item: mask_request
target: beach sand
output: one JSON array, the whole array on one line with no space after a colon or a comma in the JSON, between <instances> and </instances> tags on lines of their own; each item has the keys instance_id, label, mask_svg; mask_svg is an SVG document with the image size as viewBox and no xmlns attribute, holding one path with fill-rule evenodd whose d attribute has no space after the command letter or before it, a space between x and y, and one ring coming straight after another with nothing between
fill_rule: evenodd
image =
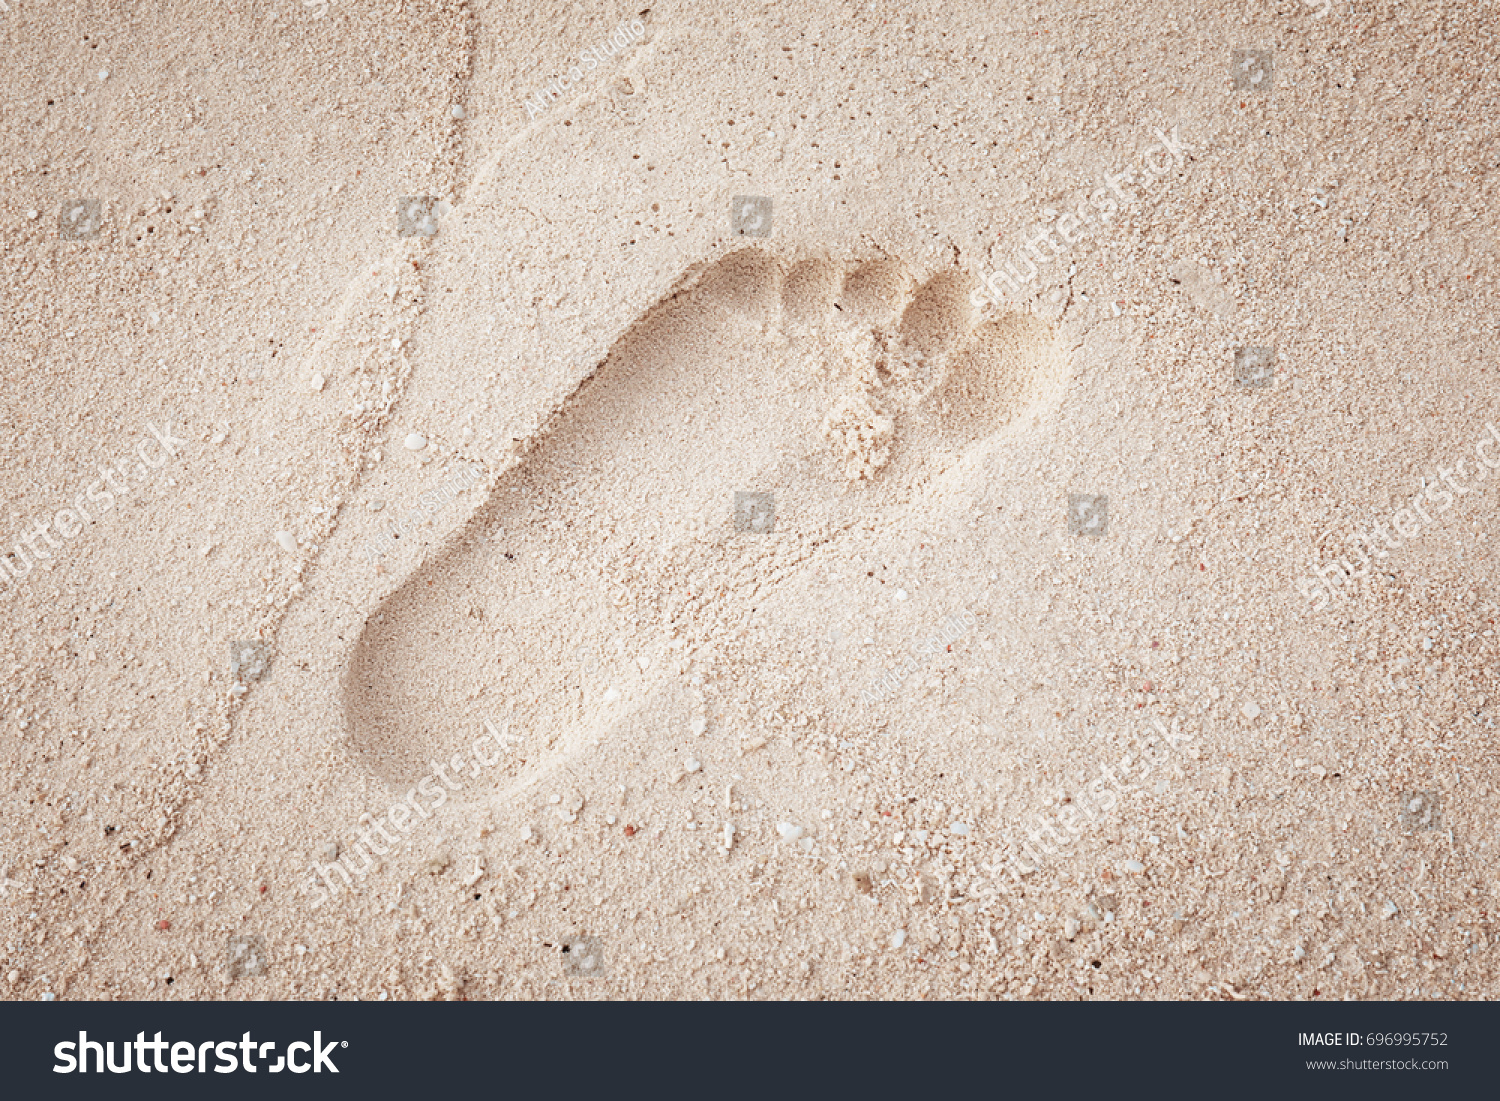
<instances>
[{"instance_id":1,"label":"beach sand","mask_svg":"<svg viewBox=\"0 0 1500 1101\"><path fill-rule=\"evenodd\" d=\"M1500 479L1496 30L1492 8L1442 4L1077 5L576 8L363 0L58 5L14 0L0 12L0 235L0 543L18 577L0 576L0 996L16 999L803 998L1495 998L1497 502Z\"/></svg>"}]
</instances>

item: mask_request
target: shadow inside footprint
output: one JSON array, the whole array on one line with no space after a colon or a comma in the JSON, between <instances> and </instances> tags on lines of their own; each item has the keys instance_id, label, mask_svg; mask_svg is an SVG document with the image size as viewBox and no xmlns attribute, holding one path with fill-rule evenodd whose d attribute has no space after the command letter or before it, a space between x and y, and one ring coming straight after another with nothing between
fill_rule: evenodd
<instances>
[{"instance_id":1,"label":"shadow inside footprint","mask_svg":"<svg viewBox=\"0 0 1500 1101\"><path fill-rule=\"evenodd\" d=\"M1057 390L1065 362L1049 329L1018 315L976 326L962 279L942 275L920 288L903 268L886 260L846 270L827 260L789 265L758 249L743 249L694 274L623 336L591 379L559 410L535 448L443 550L420 566L371 617L355 647L343 684L352 746L377 776L402 788L472 743L487 719L508 722L512 745L479 784L492 791L544 771L591 745L633 711L700 646L717 647L753 615L757 603L820 548L849 529L885 523L964 450ZM749 524L735 518L736 495L760 510Z\"/></svg>"}]
</instances>

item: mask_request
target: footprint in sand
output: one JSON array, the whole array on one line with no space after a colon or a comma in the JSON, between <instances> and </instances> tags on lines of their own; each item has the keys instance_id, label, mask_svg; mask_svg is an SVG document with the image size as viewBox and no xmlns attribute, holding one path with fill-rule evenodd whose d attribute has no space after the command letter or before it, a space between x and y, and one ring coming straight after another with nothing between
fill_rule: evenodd
<instances>
[{"instance_id":1,"label":"footprint in sand","mask_svg":"<svg viewBox=\"0 0 1500 1101\"><path fill-rule=\"evenodd\" d=\"M352 745L375 775L402 789L472 743L486 719L510 723L511 749L480 781L489 791L529 782L602 736L686 651L726 636L814 553L852 529L867 531L890 522L970 446L1058 398L1066 356L1047 327L1020 313L979 323L962 277L943 274L918 287L902 264L886 260L847 266L821 259L792 263L750 248L695 271L633 327L558 412L542 438L441 553L419 568L370 618L354 650L344 686ZM753 523L735 523L735 494L756 503Z\"/></svg>"}]
</instances>

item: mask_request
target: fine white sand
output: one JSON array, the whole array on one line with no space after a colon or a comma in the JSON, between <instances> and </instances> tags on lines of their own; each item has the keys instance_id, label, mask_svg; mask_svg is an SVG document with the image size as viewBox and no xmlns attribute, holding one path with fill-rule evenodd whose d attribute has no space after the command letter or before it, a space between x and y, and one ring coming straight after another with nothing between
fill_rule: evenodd
<instances>
[{"instance_id":1,"label":"fine white sand","mask_svg":"<svg viewBox=\"0 0 1500 1101\"><path fill-rule=\"evenodd\" d=\"M1292 2L1224 11L1187 3L579 8L373 0L66 5L14 0L1 11L0 546L22 577L0 580L0 995L13 998L1495 998L1496 551L1500 402L1496 371L1497 44L1492 12L1455 6ZM434 235L397 233L400 198L413 196Z\"/></svg>"}]
</instances>

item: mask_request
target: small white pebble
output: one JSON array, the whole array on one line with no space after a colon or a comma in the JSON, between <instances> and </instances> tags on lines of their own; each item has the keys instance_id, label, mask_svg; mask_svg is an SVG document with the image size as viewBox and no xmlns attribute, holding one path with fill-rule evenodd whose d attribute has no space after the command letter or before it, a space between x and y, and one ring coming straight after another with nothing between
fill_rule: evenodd
<instances>
[{"instance_id":1,"label":"small white pebble","mask_svg":"<svg viewBox=\"0 0 1500 1101\"><path fill-rule=\"evenodd\" d=\"M1253 702L1246 702L1241 708L1242 715L1248 720L1252 721L1259 717L1261 713L1261 709L1257 704Z\"/></svg>"},{"instance_id":2,"label":"small white pebble","mask_svg":"<svg viewBox=\"0 0 1500 1101\"><path fill-rule=\"evenodd\" d=\"M450 112L451 117L455 120L460 120L464 119L466 114L464 108L460 105L455 104L451 107Z\"/></svg>"},{"instance_id":3,"label":"small white pebble","mask_svg":"<svg viewBox=\"0 0 1500 1101\"><path fill-rule=\"evenodd\" d=\"M723 843L722 847L727 851L732 848L735 829L733 823L726 822L724 826L723 839Z\"/></svg>"},{"instance_id":4,"label":"small white pebble","mask_svg":"<svg viewBox=\"0 0 1500 1101\"><path fill-rule=\"evenodd\" d=\"M890 945L892 949L900 949L905 944L907 933L903 930L899 930L890 936Z\"/></svg>"},{"instance_id":5,"label":"small white pebble","mask_svg":"<svg viewBox=\"0 0 1500 1101\"><path fill-rule=\"evenodd\" d=\"M319 373L314 375L312 379L312 387L314 391L319 392L323 390L326 381L323 375Z\"/></svg>"},{"instance_id":6,"label":"small white pebble","mask_svg":"<svg viewBox=\"0 0 1500 1101\"><path fill-rule=\"evenodd\" d=\"M298 544L294 535L288 531L283 530L276 533L275 538L282 549L289 553L296 553L298 550Z\"/></svg>"},{"instance_id":7,"label":"small white pebble","mask_svg":"<svg viewBox=\"0 0 1500 1101\"><path fill-rule=\"evenodd\" d=\"M1305 956L1305 949L1300 945L1295 947L1293 954L1293 960L1300 962Z\"/></svg>"},{"instance_id":8,"label":"small white pebble","mask_svg":"<svg viewBox=\"0 0 1500 1101\"><path fill-rule=\"evenodd\" d=\"M898 589L895 594L895 600L901 602L908 599L908 593L903 589Z\"/></svg>"},{"instance_id":9,"label":"small white pebble","mask_svg":"<svg viewBox=\"0 0 1500 1101\"><path fill-rule=\"evenodd\" d=\"M210 442L216 445L223 443L227 437L225 433L220 432L213 434Z\"/></svg>"},{"instance_id":10,"label":"small white pebble","mask_svg":"<svg viewBox=\"0 0 1500 1101\"><path fill-rule=\"evenodd\" d=\"M1064 929L1065 939L1072 941L1076 936L1080 928L1080 924L1076 919L1068 918L1065 922Z\"/></svg>"},{"instance_id":11,"label":"small white pebble","mask_svg":"<svg viewBox=\"0 0 1500 1101\"><path fill-rule=\"evenodd\" d=\"M690 727L691 733L695 736L701 736L706 732L707 724L707 719L701 716L696 716L691 720Z\"/></svg>"},{"instance_id":12,"label":"small white pebble","mask_svg":"<svg viewBox=\"0 0 1500 1101\"><path fill-rule=\"evenodd\" d=\"M1394 917L1399 911L1397 906L1392 902L1388 900L1385 904L1382 917L1388 920Z\"/></svg>"},{"instance_id":13,"label":"small white pebble","mask_svg":"<svg viewBox=\"0 0 1500 1101\"><path fill-rule=\"evenodd\" d=\"M41 994L40 1000L47 1002L55 1001L55 993L49 991Z\"/></svg>"},{"instance_id":14,"label":"small white pebble","mask_svg":"<svg viewBox=\"0 0 1500 1101\"><path fill-rule=\"evenodd\" d=\"M36 209L29 209L26 216L28 220L36 220L40 215L40 211Z\"/></svg>"},{"instance_id":15,"label":"small white pebble","mask_svg":"<svg viewBox=\"0 0 1500 1101\"><path fill-rule=\"evenodd\" d=\"M803 828L788 822L782 822L777 825L777 832L783 840L790 841L794 841L802 837L803 833Z\"/></svg>"},{"instance_id":16,"label":"small white pebble","mask_svg":"<svg viewBox=\"0 0 1500 1101\"><path fill-rule=\"evenodd\" d=\"M684 762L684 767L688 773L697 773L701 768L701 762L695 758L689 757Z\"/></svg>"},{"instance_id":17,"label":"small white pebble","mask_svg":"<svg viewBox=\"0 0 1500 1101\"><path fill-rule=\"evenodd\" d=\"M520 837L522 841L530 841L533 836L533 832L529 826L523 826L520 830Z\"/></svg>"},{"instance_id":18,"label":"small white pebble","mask_svg":"<svg viewBox=\"0 0 1500 1101\"><path fill-rule=\"evenodd\" d=\"M110 70L100 70L98 74L98 78L100 81L104 81L108 79L110 75Z\"/></svg>"},{"instance_id":19,"label":"small white pebble","mask_svg":"<svg viewBox=\"0 0 1500 1101\"><path fill-rule=\"evenodd\" d=\"M1145 871L1145 867L1141 862L1134 860L1127 860L1124 864L1125 870L1132 874L1139 874Z\"/></svg>"},{"instance_id":20,"label":"small white pebble","mask_svg":"<svg viewBox=\"0 0 1500 1101\"><path fill-rule=\"evenodd\" d=\"M643 672L650 668L651 659L648 657L643 655L637 658L637 664Z\"/></svg>"},{"instance_id":21,"label":"small white pebble","mask_svg":"<svg viewBox=\"0 0 1500 1101\"><path fill-rule=\"evenodd\" d=\"M415 451L426 449L428 442L424 436L418 433L411 433L404 439L404 445L408 450Z\"/></svg>"},{"instance_id":22,"label":"small white pebble","mask_svg":"<svg viewBox=\"0 0 1500 1101\"><path fill-rule=\"evenodd\" d=\"M955 822L948 831L952 834L960 836L967 836L970 832L970 828L967 824L960 822Z\"/></svg>"},{"instance_id":23,"label":"small white pebble","mask_svg":"<svg viewBox=\"0 0 1500 1101\"><path fill-rule=\"evenodd\" d=\"M613 703L618 701L621 697L620 691L616 688L610 687L603 693L603 699L605 703Z\"/></svg>"}]
</instances>

